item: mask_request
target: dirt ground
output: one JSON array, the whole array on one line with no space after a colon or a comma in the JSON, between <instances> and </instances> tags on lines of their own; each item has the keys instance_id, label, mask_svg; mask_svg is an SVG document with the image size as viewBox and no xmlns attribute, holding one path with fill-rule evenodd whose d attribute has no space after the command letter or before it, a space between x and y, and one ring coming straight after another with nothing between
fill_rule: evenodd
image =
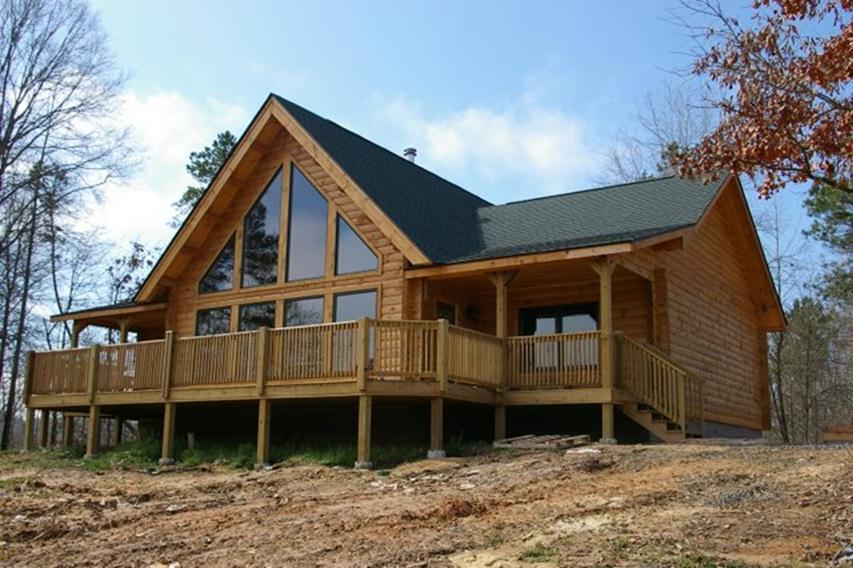
<instances>
[{"instance_id":1,"label":"dirt ground","mask_svg":"<svg viewBox=\"0 0 853 568\"><path fill-rule=\"evenodd\" d=\"M853 565L853 548L848 561L844 547L853 546L853 448L795 448L709 442L666 446L591 446L554 453L497 453L471 458L414 462L389 471L370 472L305 465L258 471L238 471L215 467L95 473L78 468L37 469L32 456L9 454L0 458L0 564L23 566L456 566L460 567L555 566L650 566Z\"/></svg>"}]
</instances>

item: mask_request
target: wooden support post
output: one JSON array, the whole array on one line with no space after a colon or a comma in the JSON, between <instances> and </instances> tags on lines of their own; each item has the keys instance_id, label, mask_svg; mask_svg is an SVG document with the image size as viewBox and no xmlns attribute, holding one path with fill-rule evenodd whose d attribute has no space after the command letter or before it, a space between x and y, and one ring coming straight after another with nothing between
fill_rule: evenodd
<instances>
[{"instance_id":1,"label":"wooden support post","mask_svg":"<svg viewBox=\"0 0 853 568\"><path fill-rule=\"evenodd\" d=\"M255 366L256 374L257 394L260 398L264 395L266 378L267 374L268 348L269 331L267 327L262 327L257 330L257 343L256 362Z\"/></svg>"},{"instance_id":2,"label":"wooden support post","mask_svg":"<svg viewBox=\"0 0 853 568\"><path fill-rule=\"evenodd\" d=\"M495 287L496 293L496 318L495 333L496 337L503 339L508 336L508 287L517 274L517 270L512 271L496 272L488 275L490 280Z\"/></svg>"},{"instance_id":3,"label":"wooden support post","mask_svg":"<svg viewBox=\"0 0 853 568\"><path fill-rule=\"evenodd\" d=\"M119 319L119 330L120 332L119 343L128 343L128 336L130 320L127 316Z\"/></svg>"},{"instance_id":4,"label":"wooden support post","mask_svg":"<svg viewBox=\"0 0 853 568\"><path fill-rule=\"evenodd\" d=\"M46 449L49 447L49 443L50 411L45 409L40 411L39 432L39 449Z\"/></svg>"},{"instance_id":5,"label":"wooden support post","mask_svg":"<svg viewBox=\"0 0 853 568\"><path fill-rule=\"evenodd\" d=\"M163 436L162 435L161 457L159 461L160 465L169 465L174 463L174 445L175 423L176 407L175 403L167 402L164 409Z\"/></svg>"},{"instance_id":6,"label":"wooden support post","mask_svg":"<svg viewBox=\"0 0 853 568\"><path fill-rule=\"evenodd\" d=\"M443 394L447 388L449 369L449 322L445 319L438 319L436 354L436 368L437 382L439 386L439 391Z\"/></svg>"},{"instance_id":7,"label":"wooden support post","mask_svg":"<svg viewBox=\"0 0 853 568\"><path fill-rule=\"evenodd\" d=\"M63 417L63 427L62 444L64 448L70 448L73 444L73 439L74 417L64 414Z\"/></svg>"},{"instance_id":8,"label":"wooden support post","mask_svg":"<svg viewBox=\"0 0 853 568\"><path fill-rule=\"evenodd\" d=\"M93 405L95 401L97 390L97 375L99 364L99 360L100 346L96 344L90 348L87 379L88 391L88 401L90 405Z\"/></svg>"},{"instance_id":9,"label":"wooden support post","mask_svg":"<svg viewBox=\"0 0 853 568\"><path fill-rule=\"evenodd\" d=\"M26 409L22 449L27 451L32 449L32 442L35 411L34 409L28 406Z\"/></svg>"},{"instance_id":10,"label":"wooden support post","mask_svg":"<svg viewBox=\"0 0 853 568\"><path fill-rule=\"evenodd\" d=\"M71 344L71 348L75 348L79 347L79 342L80 336L87 326L75 320L72 324Z\"/></svg>"},{"instance_id":11,"label":"wooden support post","mask_svg":"<svg viewBox=\"0 0 853 568\"><path fill-rule=\"evenodd\" d=\"M100 433L101 411L99 406L92 404L89 409L86 452L85 457L91 458L97 455L100 449Z\"/></svg>"},{"instance_id":12,"label":"wooden support post","mask_svg":"<svg viewBox=\"0 0 853 568\"><path fill-rule=\"evenodd\" d=\"M357 460L354 467L361 469L372 469L372 463L370 460L371 444L372 396L362 394L358 397L358 428L357 451Z\"/></svg>"},{"instance_id":13,"label":"wooden support post","mask_svg":"<svg viewBox=\"0 0 853 568\"><path fill-rule=\"evenodd\" d=\"M271 416L271 402L268 398L259 400L258 421L257 444L257 454L256 461L257 465L261 466L269 463Z\"/></svg>"},{"instance_id":14,"label":"wooden support post","mask_svg":"<svg viewBox=\"0 0 853 568\"><path fill-rule=\"evenodd\" d=\"M173 369L174 341L174 332L170 330L165 332L165 351L163 375L162 393L162 397L165 401L169 399L170 387L172 381Z\"/></svg>"},{"instance_id":15,"label":"wooden support post","mask_svg":"<svg viewBox=\"0 0 853 568\"><path fill-rule=\"evenodd\" d=\"M614 404L610 403L602 404L602 437L600 441L601 443L616 444L614 425Z\"/></svg>"},{"instance_id":16,"label":"wooden support post","mask_svg":"<svg viewBox=\"0 0 853 568\"><path fill-rule=\"evenodd\" d=\"M601 380L601 386L605 389L614 389L616 381L614 363L613 311L612 304L612 275L616 264L609 258L605 258L595 262L590 266L598 273L600 286L599 314L600 347L599 352ZM615 443L614 424L614 408L612 403L602 404L602 442Z\"/></svg>"},{"instance_id":17,"label":"wooden support post","mask_svg":"<svg viewBox=\"0 0 853 568\"><path fill-rule=\"evenodd\" d=\"M494 407L494 440L501 440L506 438L506 406L501 404Z\"/></svg>"},{"instance_id":18,"label":"wooden support post","mask_svg":"<svg viewBox=\"0 0 853 568\"><path fill-rule=\"evenodd\" d=\"M427 457L433 459L442 458L447 457L443 447L443 438L444 434L443 425L443 418L444 400L440 397L430 399L430 446L428 452Z\"/></svg>"},{"instance_id":19,"label":"wooden support post","mask_svg":"<svg viewBox=\"0 0 853 568\"><path fill-rule=\"evenodd\" d=\"M366 390L367 378L367 368L369 360L369 336L370 320L365 317L359 319L356 334L356 371L357 387L359 391L363 392Z\"/></svg>"},{"instance_id":20,"label":"wooden support post","mask_svg":"<svg viewBox=\"0 0 853 568\"><path fill-rule=\"evenodd\" d=\"M110 446L115 447L122 443L122 433L124 426L124 419L116 416L115 423L115 429L111 433Z\"/></svg>"}]
</instances>

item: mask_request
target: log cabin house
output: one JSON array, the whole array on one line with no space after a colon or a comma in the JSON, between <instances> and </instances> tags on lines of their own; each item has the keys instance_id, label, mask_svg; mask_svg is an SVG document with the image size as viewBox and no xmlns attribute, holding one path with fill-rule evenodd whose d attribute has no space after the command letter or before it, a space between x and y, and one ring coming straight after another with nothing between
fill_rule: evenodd
<instances>
[{"instance_id":1,"label":"log cabin house","mask_svg":"<svg viewBox=\"0 0 853 568\"><path fill-rule=\"evenodd\" d=\"M620 437L615 425L635 424L655 440L678 441L688 436L753 435L769 428L767 332L783 329L785 321L739 181L729 174L707 184L670 177L495 205L340 126L278 96L269 95L225 163L160 258L132 302L55 316L54 320L73 320L72 349L31 353L27 373L27 445L31 444L35 410L43 412L38 441L46 444L48 413L64 415L66 444L75 416L87 417L87 454L98 452L101 422L154 416L162 428L162 459L173 458L176 418L195 408L193 421L204 421L206 413L239 402L257 417L257 462L268 461L273 407L328 400L348 401L353 409L347 429L357 441L358 465L369 466L374 405L387 400L424 405L431 454L441 455L445 438L445 405L462 403L478 408L496 439L507 436L507 409L546 409L569 413L582 406L595 409L594 429L607 441ZM121 343L78 347L79 332L89 325L120 329Z\"/></svg>"}]
</instances>

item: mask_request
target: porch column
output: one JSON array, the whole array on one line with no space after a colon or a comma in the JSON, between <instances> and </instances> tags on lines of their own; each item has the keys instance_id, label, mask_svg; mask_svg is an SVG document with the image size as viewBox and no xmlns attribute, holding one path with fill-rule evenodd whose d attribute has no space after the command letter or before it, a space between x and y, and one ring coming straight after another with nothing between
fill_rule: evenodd
<instances>
[{"instance_id":1,"label":"porch column","mask_svg":"<svg viewBox=\"0 0 853 568\"><path fill-rule=\"evenodd\" d=\"M595 262L591 266L599 274L600 286L599 317L600 343L599 355L600 361L601 385L603 389L609 389L612 393L615 383L614 368L612 290L612 274L616 264L608 257ZM614 418L614 404L605 402L602 406L602 443L615 443Z\"/></svg>"},{"instance_id":2,"label":"porch column","mask_svg":"<svg viewBox=\"0 0 853 568\"><path fill-rule=\"evenodd\" d=\"M62 443L63 447L70 448L73 444L73 439L74 417L68 415L64 413L63 418L63 428Z\"/></svg>"},{"instance_id":3,"label":"porch column","mask_svg":"<svg viewBox=\"0 0 853 568\"><path fill-rule=\"evenodd\" d=\"M35 412L33 408L26 406L25 419L23 437L22 449L27 451L32 449L32 440Z\"/></svg>"},{"instance_id":4,"label":"porch column","mask_svg":"<svg viewBox=\"0 0 853 568\"><path fill-rule=\"evenodd\" d=\"M75 348L79 347L79 339L82 332L87 326L75 320L72 324L71 344L71 348Z\"/></svg>"},{"instance_id":5,"label":"porch column","mask_svg":"<svg viewBox=\"0 0 853 568\"><path fill-rule=\"evenodd\" d=\"M372 397L369 395L360 395L358 399L359 403L358 414L357 460L354 466L359 469L371 469L373 464L370 460L371 440Z\"/></svg>"},{"instance_id":6,"label":"porch column","mask_svg":"<svg viewBox=\"0 0 853 568\"><path fill-rule=\"evenodd\" d=\"M176 407L175 403L165 403L164 412L163 433L162 437L161 456L159 463L162 465L169 465L174 463L174 441L175 421Z\"/></svg>"},{"instance_id":7,"label":"porch column","mask_svg":"<svg viewBox=\"0 0 853 568\"><path fill-rule=\"evenodd\" d=\"M430 400L430 446L427 457L433 459L443 458L447 456L443 448L443 411L444 401L442 397L437 397Z\"/></svg>"},{"instance_id":8,"label":"porch column","mask_svg":"<svg viewBox=\"0 0 853 568\"><path fill-rule=\"evenodd\" d=\"M127 343L128 339L129 326L130 320L128 317L124 317L119 320L119 330L120 332L119 343Z\"/></svg>"},{"instance_id":9,"label":"porch column","mask_svg":"<svg viewBox=\"0 0 853 568\"><path fill-rule=\"evenodd\" d=\"M44 409L40 411L39 432L39 449L47 449L49 446L50 410Z\"/></svg>"},{"instance_id":10,"label":"porch column","mask_svg":"<svg viewBox=\"0 0 853 568\"><path fill-rule=\"evenodd\" d=\"M86 452L85 457L91 458L98 454L100 447L100 432L101 410L99 406L95 405L90 405L88 421L87 439Z\"/></svg>"},{"instance_id":11,"label":"porch column","mask_svg":"<svg viewBox=\"0 0 853 568\"><path fill-rule=\"evenodd\" d=\"M271 423L270 419L271 415L271 401L268 399L259 399L258 420L257 445L256 464L261 466L269 463L270 435Z\"/></svg>"},{"instance_id":12,"label":"porch column","mask_svg":"<svg viewBox=\"0 0 853 568\"><path fill-rule=\"evenodd\" d=\"M496 295L496 317L495 336L505 341L508 335L508 288L511 282L518 274L518 270L490 273L489 278L495 287ZM494 411L494 432L495 440L506 438L506 409L501 392L506 389L506 362L503 360L500 368L499 391Z\"/></svg>"}]
</instances>

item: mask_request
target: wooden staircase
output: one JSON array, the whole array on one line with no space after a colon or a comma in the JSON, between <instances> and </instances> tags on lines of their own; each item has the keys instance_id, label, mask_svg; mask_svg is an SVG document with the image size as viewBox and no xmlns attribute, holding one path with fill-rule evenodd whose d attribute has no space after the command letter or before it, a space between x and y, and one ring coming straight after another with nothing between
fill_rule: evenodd
<instances>
[{"instance_id":1,"label":"wooden staircase","mask_svg":"<svg viewBox=\"0 0 853 568\"><path fill-rule=\"evenodd\" d=\"M632 339L621 333L615 333L615 349L617 380L617 386L632 395L635 399L622 404L621 411L627 416L664 442L677 442L689 437L701 437L703 429L702 416L702 383L699 378L689 374L669 359L667 355L650 346Z\"/></svg>"}]
</instances>

